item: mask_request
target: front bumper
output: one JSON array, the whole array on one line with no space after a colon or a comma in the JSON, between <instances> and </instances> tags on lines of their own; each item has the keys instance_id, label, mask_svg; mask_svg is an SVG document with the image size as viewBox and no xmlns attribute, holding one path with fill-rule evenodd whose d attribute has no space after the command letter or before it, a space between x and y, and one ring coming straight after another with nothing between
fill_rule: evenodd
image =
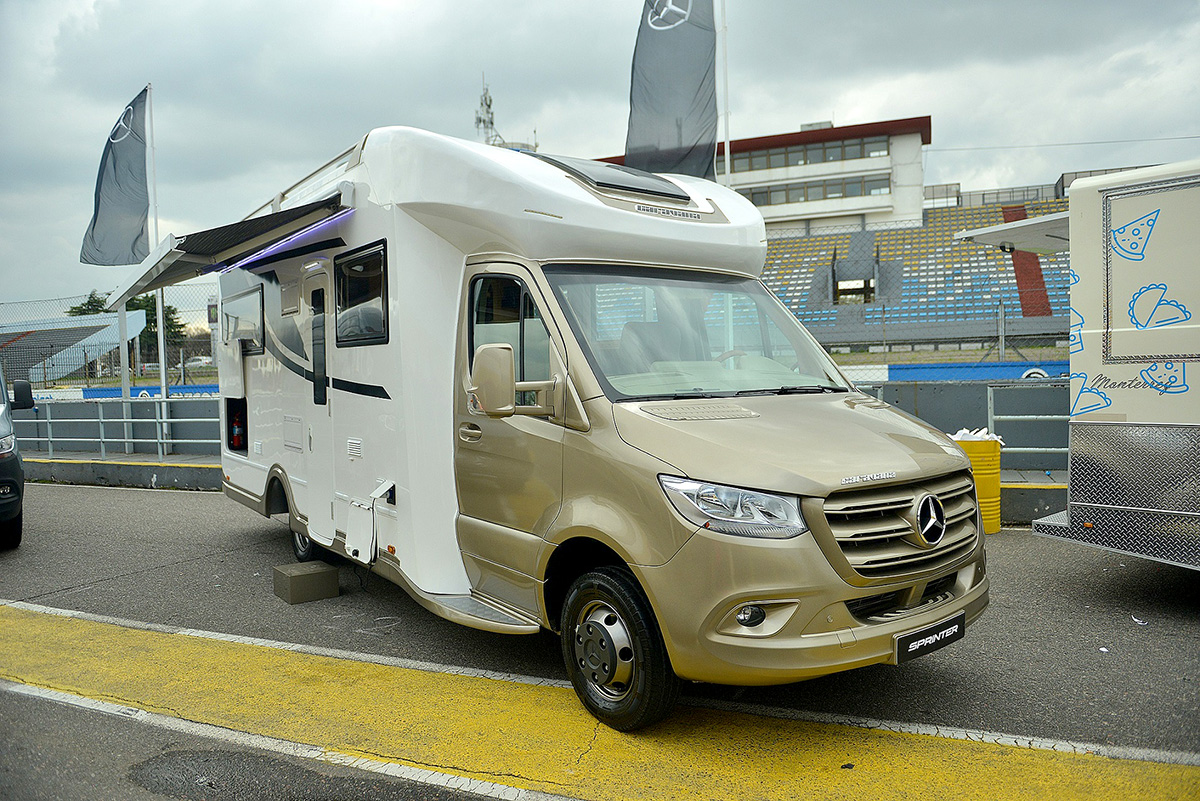
<instances>
[{"instance_id":1,"label":"front bumper","mask_svg":"<svg viewBox=\"0 0 1200 801\"><path fill-rule=\"evenodd\" d=\"M21 513L24 484L23 470L19 455L15 452L0 455L0 522L6 522L16 517Z\"/></svg>"},{"instance_id":2,"label":"front bumper","mask_svg":"<svg viewBox=\"0 0 1200 801\"><path fill-rule=\"evenodd\" d=\"M683 679L733 685L783 684L877 663L896 663L894 638L965 612L968 628L988 604L988 587L982 542L968 557L934 574L858 588L847 584L832 567L811 533L783 541L751 540L700 530L663 566L637 568L658 617L675 672ZM753 628L742 627L733 616L745 604L756 604L766 611L764 623ZM899 608L846 607L879 599L885 602L892 592Z\"/></svg>"}]
</instances>

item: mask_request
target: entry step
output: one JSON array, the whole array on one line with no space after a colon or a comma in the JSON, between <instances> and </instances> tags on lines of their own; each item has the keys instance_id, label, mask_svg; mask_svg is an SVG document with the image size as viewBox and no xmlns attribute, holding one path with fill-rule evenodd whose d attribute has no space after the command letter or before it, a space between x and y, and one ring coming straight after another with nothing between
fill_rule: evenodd
<instances>
[{"instance_id":1,"label":"entry step","mask_svg":"<svg viewBox=\"0 0 1200 801\"><path fill-rule=\"evenodd\" d=\"M1064 510L1057 513L1038 519L1032 520L1032 525L1033 533L1041 535L1054 536L1064 536L1069 530L1069 510Z\"/></svg>"}]
</instances>

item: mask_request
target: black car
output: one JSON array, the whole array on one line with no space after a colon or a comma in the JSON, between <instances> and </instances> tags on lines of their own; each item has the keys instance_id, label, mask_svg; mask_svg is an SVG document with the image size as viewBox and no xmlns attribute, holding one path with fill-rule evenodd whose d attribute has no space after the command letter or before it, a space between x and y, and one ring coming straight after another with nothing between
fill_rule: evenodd
<instances>
[{"instance_id":1,"label":"black car","mask_svg":"<svg viewBox=\"0 0 1200 801\"><path fill-rule=\"evenodd\" d=\"M28 409L34 406L30 384L26 381L15 381L13 388L13 400L9 402L7 387L4 380L2 366L0 366L0 549L11 549L20 544L22 535L22 500L24 484L23 470L10 413L14 409Z\"/></svg>"}]
</instances>

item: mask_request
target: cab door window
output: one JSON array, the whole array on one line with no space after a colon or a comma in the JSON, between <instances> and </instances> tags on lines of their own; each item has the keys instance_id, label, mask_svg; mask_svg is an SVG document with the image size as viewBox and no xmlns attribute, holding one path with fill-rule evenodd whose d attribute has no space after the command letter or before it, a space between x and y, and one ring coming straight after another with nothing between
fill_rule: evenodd
<instances>
[{"instance_id":1,"label":"cab door window","mask_svg":"<svg viewBox=\"0 0 1200 801\"><path fill-rule=\"evenodd\" d=\"M472 304L470 334L470 344L472 365L475 349L484 344L501 343L511 345L514 355L515 377L517 381L537 381L550 379L550 338L541 313L528 289L518 279L508 276L485 276L476 280L472 287ZM520 392L517 398L518 405L532 405L536 403L536 393Z\"/></svg>"}]
</instances>

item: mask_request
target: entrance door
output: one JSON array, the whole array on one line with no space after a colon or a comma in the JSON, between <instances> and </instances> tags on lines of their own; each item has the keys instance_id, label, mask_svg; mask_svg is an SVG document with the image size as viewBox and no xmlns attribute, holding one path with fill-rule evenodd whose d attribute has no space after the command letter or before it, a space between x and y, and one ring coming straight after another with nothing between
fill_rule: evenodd
<instances>
[{"instance_id":1,"label":"entrance door","mask_svg":"<svg viewBox=\"0 0 1200 801\"><path fill-rule=\"evenodd\" d=\"M456 387L456 441L455 466L460 513L460 541L466 529L474 529L482 540L505 539L504 530L542 536L561 506L563 426L547 417L516 415L506 418L493 418L469 412L463 385ZM476 347L490 343L508 343L514 348L516 381L548 380L555 373L562 382L567 375L540 311L540 303L529 276L514 265L498 265L489 269L513 271L505 275L481 269L469 283L466 359L470 360ZM500 543L475 540L475 552L503 563L510 560L515 552ZM534 399L518 394L517 405L533 405ZM490 545L499 549L501 553L482 554ZM507 550L508 558L498 558Z\"/></svg>"},{"instance_id":2,"label":"entrance door","mask_svg":"<svg viewBox=\"0 0 1200 801\"><path fill-rule=\"evenodd\" d=\"M308 532L311 539L325 546L332 545L335 535L333 511L334 489L332 407L327 368L327 346L331 322L328 273L323 269L305 275L303 283L303 299L309 313L310 327L306 337L309 341L311 357L311 396L305 423L307 428L306 457L307 466Z\"/></svg>"}]
</instances>

